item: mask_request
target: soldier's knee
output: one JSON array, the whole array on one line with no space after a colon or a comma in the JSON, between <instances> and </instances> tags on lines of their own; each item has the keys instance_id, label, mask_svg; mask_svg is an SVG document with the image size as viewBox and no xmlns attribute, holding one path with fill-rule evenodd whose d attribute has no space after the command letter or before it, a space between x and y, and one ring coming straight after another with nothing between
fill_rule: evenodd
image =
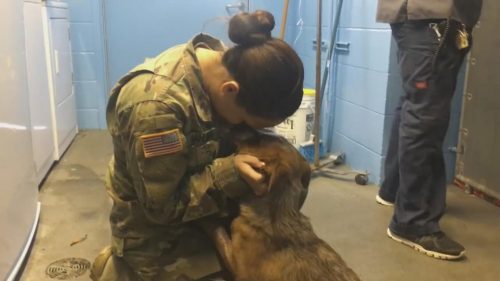
<instances>
[{"instance_id":1,"label":"soldier's knee","mask_svg":"<svg viewBox=\"0 0 500 281\"><path fill-rule=\"evenodd\" d=\"M137 271L130 267L130 266L123 258L116 256L113 250L113 247L109 246L104 249L101 252L96 258L91 268L90 273L90 278L94 281L148 281L153 280L146 276L138 276Z\"/></svg>"},{"instance_id":2,"label":"soldier's knee","mask_svg":"<svg viewBox=\"0 0 500 281\"><path fill-rule=\"evenodd\" d=\"M112 250L111 246L107 246L101 251L94 261L91 268L90 273L90 277L93 281L97 281L101 280L106 265L112 256Z\"/></svg>"}]
</instances>

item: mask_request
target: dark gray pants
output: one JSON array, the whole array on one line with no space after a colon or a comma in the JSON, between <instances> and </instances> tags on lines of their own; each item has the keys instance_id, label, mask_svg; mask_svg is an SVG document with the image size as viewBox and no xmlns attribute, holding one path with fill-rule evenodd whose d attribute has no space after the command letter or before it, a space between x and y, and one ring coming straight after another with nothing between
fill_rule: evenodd
<instances>
[{"instance_id":1,"label":"dark gray pants","mask_svg":"<svg viewBox=\"0 0 500 281\"><path fill-rule=\"evenodd\" d=\"M455 31L448 34L452 40L447 40L441 47L436 33L430 26L431 21L409 21L392 25L393 36L398 44L398 58L405 95L401 99L395 113L384 170L385 176L379 193L382 198L395 202L394 214L389 227L395 233L407 236L419 236L440 231L438 222L444 212L446 192L446 178L442 147L449 121L451 102L459 69L467 50L458 51L454 43Z\"/></svg>"}]
</instances>

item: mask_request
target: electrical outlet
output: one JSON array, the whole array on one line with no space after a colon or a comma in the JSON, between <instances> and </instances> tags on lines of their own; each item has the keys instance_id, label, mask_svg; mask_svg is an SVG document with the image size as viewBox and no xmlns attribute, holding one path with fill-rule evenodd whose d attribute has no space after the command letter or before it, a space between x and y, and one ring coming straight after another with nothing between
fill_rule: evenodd
<instances>
[{"instance_id":1,"label":"electrical outlet","mask_svg":"<svg viewBox=\"0 0 500 281\"><path fill-rule=\"evenodd\" d=\"M321 50L323 51L327 50L328 46L328 42L324 40L322 40L321 43ZM317 47L317 40L312 40L312 45L313 49L316 49Z\"/></svg>"}]
</instances>

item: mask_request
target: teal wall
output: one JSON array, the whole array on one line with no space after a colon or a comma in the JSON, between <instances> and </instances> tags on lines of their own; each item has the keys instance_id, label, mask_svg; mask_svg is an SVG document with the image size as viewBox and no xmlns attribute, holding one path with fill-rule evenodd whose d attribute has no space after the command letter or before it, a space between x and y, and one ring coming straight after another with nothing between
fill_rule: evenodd
<instances>
[{"instance_id":1,"label":"teal wall","mask_svg":"<svg viewBox=\"0 0 500 281\"><path fill-rule=\"evenodd\" d=\"M208 5L205 0L151 0L146 2L137 0L67 0L70 8L78 117L79 127L83 129L105 128L105 106L107 93L114 83L133 66L171 46L186 42L196 33L205 32L219 37L228 43L225 33L229 16L224 6L238 1L214 0ZM330 152L344 152L348 165L355 169L370 172L370 182L380 183L394 108L402 92L398 67L395 56L396 48L392 39L389 25L375 22L377 0L346 0L343 5L337 41L349 43L349 52L337 52L332 64L328 87L323 101L321 127L321 137ZM316 39L317 13L316 0L290 0L285 40L293 46L304 62L305 72L305 88L315 88L315 48L312 41ZM445 153L449 180L454 176L455 155L446 149L457 145L462 87L459 86L453 103L452 120L445 146ZM263 9L271 11L275 15L276 25L274 36L279 35L284 0L250 0L250 10ZM322 21L323 39L328 47L338 0L323 0ZM322 70L325 64L327 48L322 51ZM460 74L463 82L464 70Z\"/></svg>"},{"instance_id":2,"label":"teal wall","mask_svg":"<svg viewBox=\"0 0 500 281\"><path fill-rule=\"evenodd\" d=\"M394 87L394 91L389 90L393 83L398 83L396 79L390 79L396 76L397 70L391 62L391 32L388 25L375 22L377 1L358 0L344 1L340 25L338 41L350 43L350 52L339 52L336 62L336 77L332 88L334 95L332 99L334 121L331 146L332 151L340 151L346 154L347 164L355 169L368 171L370 175L370 181L378 183L380 179L394 104L399 94L398 87Z\"/></svg>"},{"instance_id":3,"label":"teal wall","mask_svg":"<svg viewBox=\"0 0 500 281\"><path fill-rule=\"evenodd\" d=\"M72 46L74 77L74 83L76 98L78 123L79 129L102 129L106 128L105 120L106 90L105 60L102 14L101 1L97 0L66 0L69 6L70 16L70 25Z\"/></svg>"}]
</instances>

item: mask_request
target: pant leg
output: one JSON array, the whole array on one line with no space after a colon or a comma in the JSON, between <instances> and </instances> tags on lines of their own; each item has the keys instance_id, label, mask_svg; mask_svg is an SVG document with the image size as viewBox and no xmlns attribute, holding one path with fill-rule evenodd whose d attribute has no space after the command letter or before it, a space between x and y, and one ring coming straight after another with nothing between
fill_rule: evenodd
<instances>
[{"instance_id":1,"label":"pant leg","mask_svg":"<svg viewBox=\"0 0 500 281\"><path fill-rule=\"evenodd\" d=\"M385 161L384 162L384 177L378 193L383 199L395 203L397 191L399 187L399 135L400 117L402 104L405 98L404 96L401 96L397 106L395 109L393 117L393 121L389 138L388 148ZM400 28L401 24L391 24L391 27L395 33ZM401 59L401 52L398 48L397 57L398 55L398 63Z\"/></svg>"},{"instance_id":2,"label":"pant leg","mask_svg":"<svg viewBox=\"0 0 500 281\"><path fill-rule=\"evenodd\" d=\"M389 140L388 148L386 158L384 164L384 177L381 185L379 190L379 194L383 199L391 202L395 202L396 198L397 191L399 187L399 152L398 154L399 146L399 137L400 115L403 98L401 98L399 103L395 110L394 114L394 118L391 129Z\"/></svg>"},{"instance_id":3,"label":"pant leg","mask_svg":"<svg viewBox=\"0 0 500 281\"><path fill-rule=\"evenodd\" d=\"M398 146L399 172L399 188L397 193L394 213L390 226L391 230L401 234L418 236L439 231L439 221L444 211L446 191L446 179L442 147L449 121L451 101L455 87L457 74L465 53L458 51L453 44L445 45L438 54L439 41L436 34L429 26L429 21L408 21L393 30L393 34L398 44L400 55L400 64L405 96L401 106Z\"/></svg>"},{"instance_id":4,"label":"pant leg","mask_svg":"<svg viewBox=\"0 0 500 281\"><path fill-rule=\"evenodd\" d=\"M159 275L162 269L162 265L160 262L160 258L166 247L162 247L159 240L155 238L127 238L123 240L123 254L118 256L131 268L138 281L152 281Z\"/></svg>"},{"instance_id":5,"label":"pant leg","mask_svg":"<svg viewBox=\"0 0 500 281\"><path fill-rule=\"evenodd\" d=\"M112 236L112 245L101 252L95 260L92 267L91 274L92 280L97 281L149 281L158 280L160 276L165 276L164 266L175 263L178 258L179 258L183 248L189 248L189 245L181 245L182 235L186 234L188 230L181 230L179 225L179 229L175 229L170 232L166 231L159 231L158 235L150 237L145 237L123 238Z\"/></svg>"}]
</instances>

